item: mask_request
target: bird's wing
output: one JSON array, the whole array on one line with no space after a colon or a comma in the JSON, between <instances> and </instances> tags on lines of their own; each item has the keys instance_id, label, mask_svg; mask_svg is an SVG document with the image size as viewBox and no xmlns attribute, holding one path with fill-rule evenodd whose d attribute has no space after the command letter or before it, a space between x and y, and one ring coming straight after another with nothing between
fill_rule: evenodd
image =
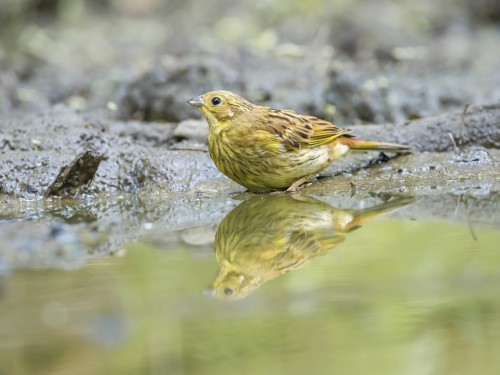
<instances>
[{"instance_id":1,"label":"bird's wing","mask_svg":"<svg viewBox=\"0 0 500 375\"><path fill-rule=\"evenodd\" d=\"M299 150L302 148L310 148L330 143L337 137L348 134L350 130L343 129L331 123L313 116L301 115L289 110L281 110L266 108L266 113L267 121L265 122L266 130L279 136L287 148L294 150Z\"/></svg>"},{"instance_id":2,"label":"bird's wing","mask_svg":"<svg viewBox=\"0 0 500 375\"><path fill-rule=\"evenodd\" d=\"M345 240L346 236L342 233L323 228L319 228L314 230L300 230L289 233L288 238L288 242L285 246L283 251L276 253L272 261L274 270L281 274L302 267L305 263L314 258L325 254L331 251Z\"/></svg>"}]
</instances>

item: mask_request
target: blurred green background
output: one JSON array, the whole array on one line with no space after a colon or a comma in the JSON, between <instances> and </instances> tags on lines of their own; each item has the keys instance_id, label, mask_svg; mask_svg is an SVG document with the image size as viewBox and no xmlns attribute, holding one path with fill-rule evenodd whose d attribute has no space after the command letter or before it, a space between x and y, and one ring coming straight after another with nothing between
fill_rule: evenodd
<instances>
[{"instance_id":1,"label":"blurred green background","mask_svg":"<svg viewBox=\"0 0 500 375\"><path fill-rule=\"evenodd\" d=\"M121 47L120 52L132 55L142 44L158 47L162 53L193 53L197 50L212 53L224 50L226 45L251 48L264 53L301 55L318 53L326 45L338 52L354 58L404 59L421 58L429 51L404 47L429 47L441 57L450 50L468 49L463 42L486 29L497 26L500 19L500 6L496 0L448 0L438 1L424 0L417 2L409 0L311 0L271 1L267 0L243 1L236 2L225 0L213 2L147 0L139 2L128 0L1 0L0 25L3 43L11 42L11 46L34 48L38 41L50 48L52 43L62 37L59 32L74 33L91 29L102 32L101 39L125 42L130 38L130 44ZM95 59L104 58L119 46L110 45L94 45ZM43 38L35 32L49 27L45 40L31 40L31 37ZM95 37L91 31L79 37L88 39ZM90 51L74 50L76 54L84 55ZM466 60L466 51L461 51L460 60ZM57 29L64 26L72 26L67 30ZM450 63L456 56L449 56Z\"/></svg>"},{"instance_id":2,"label":"blurred green background","mask_svg":"<svg viewBox=\"0 0 500 375\"><path fill-rule=\"evenodd\" d=\"M463 108L464 103L481 104L499 99L498 60L500 5L496 0L463 0L423 1L399 0L272 1L266 0L232 2L227 0L212 2L149 0L145 1L121 0L0 0L0 63L3 73L0 77L0 115L3 108L40 109L62 102L77 110L105 109L110 100L113 111L118 106L118 118L175 121L198 116L195 111L184 107L186 99L209 89L225 88L237 91L253 101L279 107L283 106L333 120L345 122L394 122L423 117ZM175 103L171 111L161 109L149 116L141 113L151 111L156 99L163 104ZM165 86L154 88L165 83L183 99L178 104L170 91L165 99ZM137 79L137 87L123 87Z\"/></svg>"}]
</instances>

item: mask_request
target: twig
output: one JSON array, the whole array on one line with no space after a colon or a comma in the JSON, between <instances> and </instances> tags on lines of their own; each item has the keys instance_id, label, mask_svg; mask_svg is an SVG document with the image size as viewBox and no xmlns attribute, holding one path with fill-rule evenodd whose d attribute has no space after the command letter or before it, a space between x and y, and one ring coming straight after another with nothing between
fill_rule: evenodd
<instances>
[{"instance_id":1,"label":"twig","mask_svg":"<svg viewBox=\"0 0 500 375\"><path fill-rule=\"evenodd\" d=\"M208 151L208 150L193 148L168 148L169 151L194 151L207 153Z\"/></svg>"},{"instance_id":2,"label":"twig","mask_svg":"<svg viewBox=\"0 0 500 375\"><path fill-rule=\"evenodd\" d=\"M462 144L465 132L466 123L465 119L466 113L470 105L469 103L465 103L462 115L461 116L461 125L460 140L460 144Z\"/></svg>"},{"instance_id":3,"label":"twig","mask_svg":"<svg viewBox=\"0 0 500 375\"><path fill-rule=\"evenodd\" d=\"M449 133L448 134L454 146L454 149L455 153L458 153L458 148L453 135L451 132Z\"/></svg>"},{"instance_id":4,"label":"twig","mask_svg":"<svg viewBox=\"0 0 500 375\"><path fill-rule=\"evenodd\" d=\"M356 185L351 181L350 180L351 193L351 197L354 197L356 195L357 191Z\"/></svg>"},{"instance_id":5,"label":"twig","mask_svg":"<svg viewBox=\"0 0 500 375\"><path fill-rule=\"evenodd\" d=\"M460 194L458 198L456 208L454 213L454 217L456 217L458 213L460 206L462 195Z\"/></svg>"},{"instance_id":6,"label":"twig","mask_svg":"<svg viewBox=\"0 0 500 375\"><path fill-rule=\"evenodd\" d=\"M467 222L469 229L471 235L474 241L476 241L478 240L473 227L470 219L468 207L467 201L468 200L464 199L464 204L466 209L465 213L466 213Z\"/></svg>"},{"instance_id":7,"label":"twig","mask_svg":"<svg viewBox=\"0 0 500 375\"><path fill-rule=\"evenodd\" d=\"M392 173L391 172L391 176L389 180L389 183L393 183L392 182L394 175L395 175L402 172L402 169L399 169L397 170Z\"/></svg>"}]
</instances>

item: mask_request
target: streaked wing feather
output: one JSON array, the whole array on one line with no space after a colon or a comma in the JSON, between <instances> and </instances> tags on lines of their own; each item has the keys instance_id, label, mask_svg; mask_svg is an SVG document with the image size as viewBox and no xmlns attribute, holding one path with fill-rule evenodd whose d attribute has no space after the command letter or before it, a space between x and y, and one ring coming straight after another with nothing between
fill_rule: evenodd
<instances>
[{"instance_id":1,"label":"streaked wing feather","mask_svg":"<svg viewBox=\"0 0 500 375\"><path fill-rule=\"evenodd\" d=\"M266 108L266 112L267 120L266 125L269 132L277 134L283 141L286 147L292 150L299 150L302 148L311 148L330 143L336 138L343 135L348 135L350 131L336 126L333 124L312 116L301 115L289 110L281 110Z\"/></svg>"}]
</instances>

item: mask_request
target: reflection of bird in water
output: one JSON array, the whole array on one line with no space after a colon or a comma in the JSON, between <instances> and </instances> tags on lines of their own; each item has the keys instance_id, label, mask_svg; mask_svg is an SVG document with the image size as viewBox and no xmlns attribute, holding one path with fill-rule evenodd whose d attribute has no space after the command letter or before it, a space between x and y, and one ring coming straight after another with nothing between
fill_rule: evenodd
<instances>
[{"instance_id":1,"label":"reflection of bird in water","mask_svg":"<svg viewBox=\"0 0 500 375\"><path fill-rule=\"evenodd\" d=\"M262 284L282 274L298 268L311 259L329 252L336 246L344 241L347 234L360 226L364 222L392 210L406 205L414 200L410 198L397 198L371 208L360 210L343 210L334 208L323 202L309 197L280 194L281 195L255 196L245 201L230 212L221 222L215 237L215 253L219 266L218 273L209 293L225 299L240 299L249 294Z\"/></svg>"}]
</instances>

